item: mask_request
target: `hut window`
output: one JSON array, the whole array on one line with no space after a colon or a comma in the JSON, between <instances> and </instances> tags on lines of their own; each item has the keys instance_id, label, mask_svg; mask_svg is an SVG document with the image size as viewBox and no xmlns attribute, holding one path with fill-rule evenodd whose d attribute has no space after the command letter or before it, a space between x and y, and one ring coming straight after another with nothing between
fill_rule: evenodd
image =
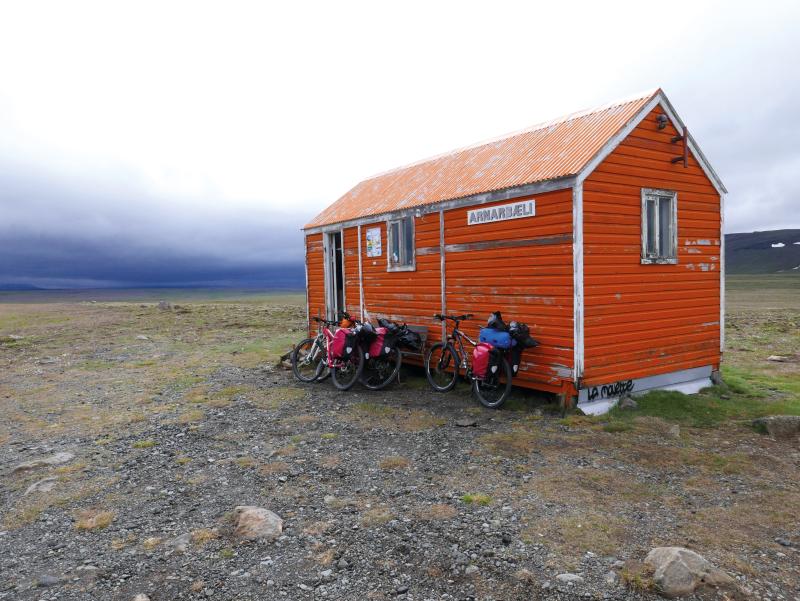
<instances>
[{"instance_id":1,"label":"hut window","mask_svg":"<svg viewBox=\"0 0 800 601\"><path fill-rule=\"evenodd\" d=\"M642 189L642 263L677 263L677 193L672 191L648 189Z\"/></svg>"},{"instance_id":2,"label":"hut window","mask_svg":"<svg viewBox=\"0 0 800 601\"><path fill-rule=\"evenodd\" d=\"M414 216L409 216L403 218L389 221L387 229L389 250L388 261L388 270L393 271L414 270L415 266L414 245L415 247L414 234Z\"/></svg>"}]
</instances>

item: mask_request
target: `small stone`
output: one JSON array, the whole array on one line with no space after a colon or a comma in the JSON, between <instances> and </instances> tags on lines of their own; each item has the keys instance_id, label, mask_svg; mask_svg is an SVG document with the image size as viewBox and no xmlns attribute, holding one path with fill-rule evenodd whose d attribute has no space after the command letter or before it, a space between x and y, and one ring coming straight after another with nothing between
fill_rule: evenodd
<instances>
[{"instance_id":1,"label":"small stone","mask_svg":"<svg viewBox=\"0 0 800 601\"><path fill-rule=\"evenodd\" d=\"M23 496L26 496L35 492L44 492L44 493L52 491L59 479L55 477L47 477L36 482L30 485L26 490Z\"/></svg>"},{"instance_id":2,"label":"small stone","mask_svg":"<svg viewBox=\"0 0 800 601\"><path fill-rule=\"evenodd\" d=\"M167 541L165 545L171 548L174 552L183 554L187 552L189 545L191 541L191 533L186 533L181 535Z\"/></svg>"},{"instance_id":3,"label":"small stone","mask_svg":"<svg viewBox=\"0 0 800 601\"><path fill-rule=\"evenodd\" d=\"M800 416L790 415L776 415L768 417L758 418L752 422L753 427L762 432L766 432L776 439L783 440L792 439L800 434Z\"/></svg>"},{"instance_id":4,"label":"small stone","mask_svg":"<svg viewBox=\"0 0 800 601\"><path fill-rule=\"evenodd\" d=\"M12 473L16 473L38 468L42 467L58 465L71 461L76 456L72 453L68 452L60 452L51 456L24 462L13 468Z\"/></svg>"},{"instance_id":5,"label":"small stone","mask_svg":"<svg viewBox=\"0 0 800 601\"><path fill-rule=\"evenodd\" d=\"M345 569L349 567L349 563L343 558L337 562L337 568L341 570Z\"/></svg>"},{"instance_id":6,"label":"small stone","mask_svg":"<svg viewBox=\"0 0 800 601\"><path fill-rule=\"evenodd\" d=\"M57 585L61 582L61 578L53 575L47 574L43 574L36 579L37 586L42 587L48 587Z\"/></svg>"},{"instance_id":7,"label":"small stone","mask_svg":"<svg viewBox=\"0 0 800 601\"><path fill-rule=\"evenodd\" d=\"M563 583L570 585L579 584L584 582L584 578L576 574L568 573L563 573L556 576L556 579Z\"/></svg>"},{"instance_id":8,"label":"small stone","mask_svg":"<svg viewBox=\"0 0 800 601\"><path fill-rule=\"evenodd\" d=\"M133 601L150 601L150 598L146 594L140 593L133 597Z\"/></svg>"},{"instance_id":9,"label":"small stone","mask_svg":"<svg viewBox=\"0 0 800 601\"><path fill-rule=\"evenodd\" d=\"M328 495L324 496L323 500L326 505L330 506L336 503L337 498L333 495Z\"/></svg>"},{"instance_id":10,"label":"small stone","mask_svg":"<svg viewBox=\"0 0 800 601\"><path fill-rule=\"evenodd\" d=\"M395 593L397 595L401 595L407 593L409 589L409 586L405 585L401 585L397 587L396 586Z\"/></svg>"},{"instance_id":11,"label":"small stone","mask_svg":"<svg viewBox=\"0 0 800 601\"><path fill-rule=\"evenodd\" d=\"M171 310L172 308L171 304L168 302L163 300L158 302L158 309L165 311Z\"/></svg>"},{"instance_id":12,"label":"small stone","mask_svg":"<svg viewBox=\"0 0 800 601\"><path fill-rule=\"evenodd\" d=\"M477 420L473 418L467 417L461 417L454 422L457 427L472 427L477 426Z\"/></svg>"},{"instance_id":13,"label":"small stone","mask_svg":"<svg viewBox=\"0 0 800 601\"><path fill-rule=\"evenodd\" d=\"M149 337L145 335L140 335L142 334L136 336L136 338L137 340L141 340L145 341L149 340Z\"/></svg>"},{"instance_id":14,"label":"small stone","mask_svg":"<svg viewBox=\"0 0 800 601\"><path fill-rule=\"evenodd\" d=\"M634 410L638 408L638 404L632 397L628 395L629 396L623 396L620 400L618 404L618 408L625 410Z\"/></svg>"},{"instance_id":15,"label":"small stone","mask_svg":"<svg viewBox=\"0 0 800 601\"><path fill-rule=\"evenodd\" d=\"M604 578L604 582L609 586L615 586L618 580L618 576L617 573L613 571L609 571Z\"/></svg>"},{"instance_id":16,"label":"small stone","mask_svg":"<svg viewBox=\"0 0 800 601\"><path fill-rule=\"evenodd\" d=\"M667 430L667 435L673 438L680 438L680 426L677 424L672 424Z\"/></svg>"},{"instance_id":17,"label":"small stone","mask_svg":"<svg viewBox=\"0 0 800 601\"><path fill-rule=\"evenodd\" d=\"M235 508L236 520L236 526L234 531L234 535L241 539L250 540L272 541L276 539L281 535L283 526L283 520L276 514L264 508L253 506L238 506Z\"/></svg>"},{"instance_id":18,"label":"small stone","mask_svg":"<svg viewBox=\"0 0 800 601\"><path fill-rule=\"evenodd\" d=\"M467 566L465 570L465 574L469 576L477 574L479 571L479 569L476 565L472 564Z\"/></svg>"},{"instance_id":19,"label":"small stone","mask_svg":"<svg viewBox=\"0 0 800 601\"><path fill-rule=\"evenodd\" d=\"M509 545L513 542L513 540L511 536L507 534L503 534L501 538L502 541L504 545L508 546Z\"/></svg>"},{"instance_id":20,"label":"small stone","mask_svg":"<svg viewBox=\"0 0 800 601\"><path fill-rule=\"evenodd\" d=\"M785 538L779 537L774 540L780 545L786 547L793 547L792 542Z\"/></svg>"},{"instance_id":21,"label":"small stone","mask_svg":"<svg viewBox=\"0 0 800 601\"><path fill-rule=\"evenodd\" d=\"M533 573L528 570L523 568L519 570L515 573L515 578L521 582L529 583L535 581L535 577Z\"/></svg>"},{"instance_id":22,"label":"small stone","mask_svg":"<svg viewBox=\"0 0 800 601\"><path fill-rule=\"evenodd\" d=\"M789 357L785 356L776 355L772 355L767 357L767 361L776 362L787 362L789 361Z\"/></svg>"}]
</instances>

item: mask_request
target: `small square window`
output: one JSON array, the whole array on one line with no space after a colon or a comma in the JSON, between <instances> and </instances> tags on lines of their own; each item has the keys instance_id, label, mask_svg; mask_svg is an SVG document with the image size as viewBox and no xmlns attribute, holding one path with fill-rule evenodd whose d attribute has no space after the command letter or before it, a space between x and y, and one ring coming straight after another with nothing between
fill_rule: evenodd
<instances>
[{"instance_id":1,"label":"small square window","mask_svg":"<svg viewBox=\"0 0 800 601\"><path fill-rule=\"evenodd\" d=\"M389 221L387 225L389 254L388 252L388 269L391 271L407 271L415 269L414 236L414 216L409 216L403 218Z\"/></svg>"},{"instance_id":2,"label":"small square window","mask_svg":"<svg viewBox=\"0 0 800 601\"><path fill-rule=\"evenodd\" d=\"M677 263L677 193L672 191L648 189L642 189L642 263Z\"/></svg>"}]
</instances>

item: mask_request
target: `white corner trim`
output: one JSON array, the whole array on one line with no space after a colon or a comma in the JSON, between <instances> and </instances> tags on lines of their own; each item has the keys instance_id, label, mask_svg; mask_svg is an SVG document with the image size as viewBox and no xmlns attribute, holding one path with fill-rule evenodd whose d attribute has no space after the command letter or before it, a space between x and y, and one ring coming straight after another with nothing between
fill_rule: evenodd
<instances>
[{"instance_id":1,"label":"white corner trim","mask_svg":"<svg viewBox=\"0 0 800 601\"><path fill-rule=\"evenodd\" d=\"M362 260L362 227L359 223L357 227L358 247L358 276L359 286L360 308L360 317L361 321L365 322L367 321L364 314L364 294L363 283Z\"/></svg>"},{"instance_id":2,"label":"white corner trim","mask_svg":"<svg viewBox=\"0 0 800 601\"><path fill-rule=\"evenodd\" d=\"M573 188L573 262L574 304L573 310L574 332L573 340L574 352L574 359L573 372L576 386L583 376L584 368L584 264L583 241L583 190L582 183L578 183Z\"/></svg>"},{"instance_id":3,"label":"white corner trim","mask_svg":"<svg viewBox=\"0 0 800 601\"><path fill-rule=\"evenodd\" d=\"M725 242L724 219L724 214L726 194L720 194L720 321L720 353L724 352L725 340L725 290L726 280Z\"/></svg>"},{"instance_id":4,"label":"white corner trim","mask_svg":"<svg viewBox=\"0 0 800 601\"><path fill-rule=\"evenodd\" d=\"M308 235L304 232L304 241L305 255L304 259L305 285L306 313L306 331L310 325L310 312L309 289L308 266Z\"/></svg>"}]
</instances>

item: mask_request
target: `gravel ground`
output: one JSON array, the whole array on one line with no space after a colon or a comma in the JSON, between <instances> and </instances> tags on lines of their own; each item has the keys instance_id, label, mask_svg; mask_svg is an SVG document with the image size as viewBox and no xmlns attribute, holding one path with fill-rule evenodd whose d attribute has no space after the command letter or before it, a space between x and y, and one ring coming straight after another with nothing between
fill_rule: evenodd
<instances>
[{"instance_id":1,"label":"gravel ground","mask_svg":"<svg viewBox=\"0 0 800 601\"><path fill-rule=\"evenodd\" d=\"M661 420L641 418L630 431L608 433L595 424L549 414L541 399L526 399L517 410L487 411L471 399L466 384L446 396L429 391L418 373L404 376L404 382L385 392L335 391L329 382L304 386L279 367L222 363L189 381L167 381L153 390L117 370L107 376L110 383L125 381L133 392L143 390L141 417L118 421L119 408L104 414L98 400L91 414L114 423L101 427L59 429L36 436L15 421L0 438L2 525L0 531L0 599L131 599L143 593L153 601L173 599L497 599L658 599L641 578L640 562L653 545L690 545L733 575L745 593L726 598L800 600L800 531L796 522L800 457L796 443L776 442L740 427L714 430L670 429ZM274 510L284 521L282 536L273 543L242 542L233 534L233 511L242 504ZM16 465L60 452L76 455L61 464L12 473ZM25 369L69 373L56 359ZM92 358L96 361L122 356L113 344ZM746 528L740 523L745 513L753 522ZM754 507L764 507L763 516L751 515Z\"/></svg>"}]
</instances>

